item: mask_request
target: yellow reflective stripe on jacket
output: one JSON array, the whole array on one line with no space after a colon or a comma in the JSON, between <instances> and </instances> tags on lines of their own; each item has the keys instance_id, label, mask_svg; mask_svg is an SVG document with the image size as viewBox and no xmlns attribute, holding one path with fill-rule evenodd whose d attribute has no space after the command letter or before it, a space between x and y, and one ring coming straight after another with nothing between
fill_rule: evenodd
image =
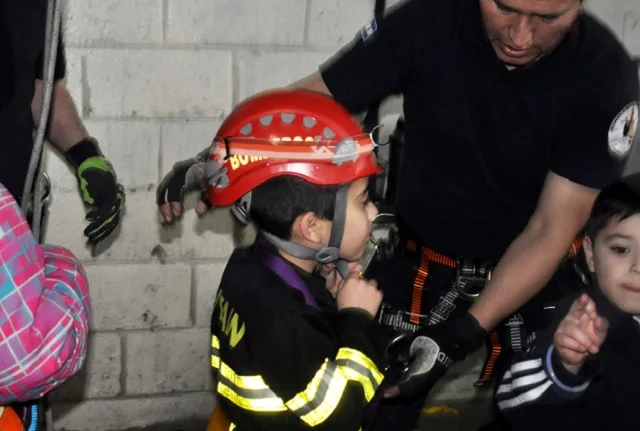
<instances>
[{"instance_id":1,"label":"yellow reflective stripe on jacket","mask_svg":"<svg viewBox=\"0 0 640 431\"><path fill-rule=\"evenodd\" d=\"M285 404L306 423L313 426L323 422L331 416L339 403L347 384L350 380L359 382L363 388L367 402L371 401L375 392L382 380L383 376L372 361L359 351L349 348L340 348L336 360L331 362L327 358L305 390L299 393Z\"/></svg>"},{"instance_id":2,"label":"yellow reflective stripe on jacket","mask_svg":"<svg viewBox=\"0 0 640 431\"><path fill-rule=\"evenodd\" d=\"M262 412L275 412L286 411L287 409L282 400L274 393L273 393L260 376L238 376L230 367L220 360L219 351L219 341L216 336L212 336L212 345L211 366L219 371L218 376L217 391L229 401L242 408L248 410Z\"/></svg>"},{"instance_id":3,"label":"yellow reflective stripe on jacket","mask_svg":"<svg viewBox=\"0 0 640 431\"><path fill-rule=\"evenodd\" d=\"M299 393L285 404L309 426L314 426L324 422L332 415L339 403L348 382L347 376L341 372L334 362L329 362L327 359L305 390Z\"/></svg>"},{"instance_id":4,"label":"yellow reflective stripe on jacket","mask_svg":"<svg viewBox=\"0 0 640 431\"><path fill-rule=\"evenodd\" d=\"M361 352L350 348L341 348L338 353L335 361L350 380L358 381L363 387L367 402L371 401L378 387L382 381L384 376L378 369L376 365L365 355Z\"/></svg>"},{"instance_id":5,"label":"yellow reflective stripe on jacket","mask_svg":"<svg viewBox=\"0 0 640 431\"><path fill-rule=\"evenodd\" d=\"M327 358L305 389L285 403L274 393L270 389L261 376L239 376L219 358L219 339L214 335L212 339L212 367L218 370L218 392L223 396L236 405L247 410L265 412L277 412L289 410L294 413L310 426L315 426L324 422L332 415L340 402L345 389L349 381L357 382L362 386L367 403L371 400L383 377L374 363L363 353L351 348L341 348L333 362Z\"/></svg>"}]
</instances>

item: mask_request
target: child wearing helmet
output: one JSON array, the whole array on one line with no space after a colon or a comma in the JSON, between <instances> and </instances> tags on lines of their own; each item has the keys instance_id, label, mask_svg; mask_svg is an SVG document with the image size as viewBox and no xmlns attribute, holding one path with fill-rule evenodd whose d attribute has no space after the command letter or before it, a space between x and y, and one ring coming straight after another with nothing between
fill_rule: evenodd
<instances>
[{"instance_id":1,"label":"child wearing helmet","mask_svg":"<svg viewBox=\"0 0 640 431\"><path fill-rule=\"evenodd\" d=\"M385 345L384 335L375 318L383 296L374 282L360 278L361 269L356 263L363 254L377 210L367 196L367 179L382 171L373 154L374 143L345 109L328 96L303 90L276 90L259 94L239 104L221 126L208 153L206 166L207 198L215 206L232 206L236 216L257 226L258 234L254 245L234 250L223 273L212 317L212 359L219 402L233 429L238 431L262 429L301 430L312 427L319 430L358 430L361 426L365 409L382 381ZM317 274L320 268L336 268L326 278Z\"/></svg>"}]
</instances>

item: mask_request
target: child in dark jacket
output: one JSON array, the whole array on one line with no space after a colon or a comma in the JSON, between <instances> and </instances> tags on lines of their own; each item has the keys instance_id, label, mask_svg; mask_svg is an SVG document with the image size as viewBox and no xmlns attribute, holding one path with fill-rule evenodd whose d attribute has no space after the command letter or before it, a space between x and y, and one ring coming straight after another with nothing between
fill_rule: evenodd
<instances>
[{"instance_id":1,"label":"child in dark jacket","mask_svg":"<svg viewBox=\"0 0 640 431\"><path fill-rule=\"evenodd\" d=\"M567 298L559 304L556 311L558 318L548 334L537 340L527 353L517 359L505 374L496 395L498 406L515 431L539 430L586 431L640 430L640 416L637 411L640 402L640 174L634 174L607 187L598 196L587 224L584 250L592 281L584 291Z\"/></svg>"},{"instance_id":2,"label":"child in dark jacket","mask_svg":"<svg viewBox=\"0 0 640 431\"><path fill-rule=\"evenodd\" d=\"M215 207L234 205L234 213L241 218L249 217L260 233L252 246L237 248L228 261L220 283L212 316L211 333L211 362L216 377L220 411L213 418L226 414L230 426L219 429L296 431L307 430L355 431L361 428L365 414L383 378L385 353L384 332L375 319L382 297L375 282L363 279L357 262L362 258L377 210L368 197L368 178L382 171L373 153L374 142L344 108L328 96L303 90L273 90L256 95L239 104L221 126L214 140L207 166L208 198ZM331 269L322 276L317 273L323 269Z\"/></svg>"}]
</instances>

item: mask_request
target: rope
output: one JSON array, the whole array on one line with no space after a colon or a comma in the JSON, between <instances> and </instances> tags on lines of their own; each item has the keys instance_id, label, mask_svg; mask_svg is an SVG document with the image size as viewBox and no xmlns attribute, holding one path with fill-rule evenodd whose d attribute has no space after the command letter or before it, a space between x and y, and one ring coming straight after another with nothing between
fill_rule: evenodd
<instances>
[{"instance_id":1,"label":"rope","mask_svg":"<svg viewBox=\"0 0 640 431\"><path fill-rule=\"evenodd\" d=\"M44 239L41 231L43 214L43 201L48 185L48 179L43 170L42 156L45 136L49 119L54 80L61 23L61 0L48 0L44 48L43 81L41 109L39 123L25 181L21 203L21 209L25 217L31 209L32 213L32 231L35 238L41 243ZM54 431L53 417L48 396L46 394L34 408L36 410L41 407L44 414L45 431ZM36 411L35 427L39 425L38 415ZM35 188L32 200L30 195L35 182Z\"/></svg>"},{"instance_id":2,"label":"rope","mask_svg":"<svg viewBox=\"0 0 640 431\"><path fill-rule=\"evenodd\" d=\"M60 31L61 11L60 0L48 0L45 37L43 78L44 83L42 92L43 96L41 106L40 119L26 177L21 203L21 207L23 214L27 215L30 209L33 211L32 226L34 237L41 241L41 235L42 207L41 202L45 194L46 185L43 178L42 163L42 152L50 111L50 107L53 89L53 83ZM35 189L33 199L29 198L35 181Z\"/></svg>"}]
</instances>

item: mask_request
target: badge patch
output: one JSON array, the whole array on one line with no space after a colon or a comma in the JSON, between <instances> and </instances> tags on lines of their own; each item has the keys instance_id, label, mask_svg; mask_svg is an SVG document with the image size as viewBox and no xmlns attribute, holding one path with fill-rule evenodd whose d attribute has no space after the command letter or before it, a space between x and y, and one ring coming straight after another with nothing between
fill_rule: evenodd
<instances>
[{"instance_id":1,"label":"badge patch","mask_svg":"<svg viewBox=\"0 0 640 431\"><path fill-rule=\"evenodd\" d=\"M608 133L608 138L609 150L612 155L618 158L623 158L628 155L638 128L639 118L639 111L640 107L637 102L633 102L625 107L615 118L611 124Z\"/></svg>"},{"instance_id":2,"label":"badge patch","mask_svg":"<svg viewBox=\"0 0 640 431\"><path fill-rule=\"evenodd\" d=\"M365 42L374 35L378 28L376 19L375 18L370 21L364 26L362 27L360 31L363 42Z\"/></svg>"}]
</instances>

